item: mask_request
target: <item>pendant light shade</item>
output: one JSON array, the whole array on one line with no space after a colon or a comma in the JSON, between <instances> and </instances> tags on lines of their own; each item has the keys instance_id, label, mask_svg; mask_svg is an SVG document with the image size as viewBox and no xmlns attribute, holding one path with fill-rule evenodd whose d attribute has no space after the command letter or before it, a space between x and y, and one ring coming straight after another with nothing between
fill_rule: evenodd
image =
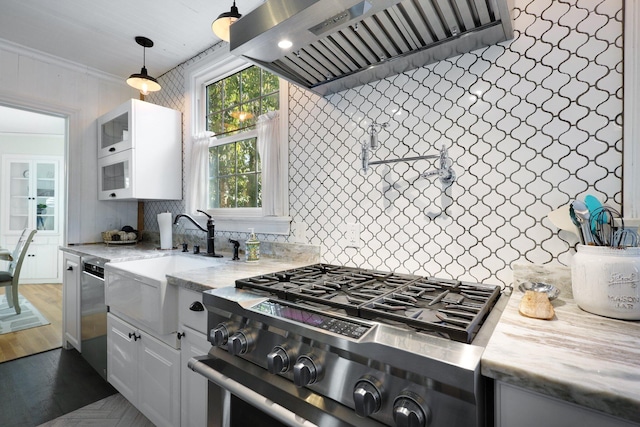
<instances>
[{"instance_id":1,"label":"pendant light shade","mask_svg":"<svg viewBox=\"0 0 640 427\"><path fill-rule=\"evenodd\" d=\"M143 66L140 72L131 75L126 81L128 85L139 90L142 95L147 95L151 92L159 91L161 88L156 79L148 75L145 62L146 61L146 57L145 53L147 48L153 47L154 43L149 39L138 35L135 39L137 43L143 47Z\"/></svg>"},{"instance_id":2,"label":"pendant light shade","mask_svg":"<svg viewBox=\"0 0 640 427\"><path fill-rule=\"evenodd\" d=\"M229 12L225 12L219 15L217 19L212 23L212 30L215 35L226 42L230 42L230 26L235 22L242 16L239 12L234 0L233 4Z\"/></svg>"}]
</instances>

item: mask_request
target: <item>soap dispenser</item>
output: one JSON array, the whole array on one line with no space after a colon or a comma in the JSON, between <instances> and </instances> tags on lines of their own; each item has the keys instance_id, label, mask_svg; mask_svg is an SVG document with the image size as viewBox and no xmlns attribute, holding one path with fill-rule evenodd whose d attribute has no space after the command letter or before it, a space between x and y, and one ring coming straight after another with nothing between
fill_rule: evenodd
<instances>
[{"instance_id":1,"label":"soap dispenser","mask_svg":"<svg viewBox=\"0 0 640 427\"><path fill-rule=\"evenodd\" d=\"M245 254L247 262L258 262L260 255L260 243L257 238L254 232L254 228L249 228L250 234L248 239L245 243Z\"/></svg>"}]
</instances>

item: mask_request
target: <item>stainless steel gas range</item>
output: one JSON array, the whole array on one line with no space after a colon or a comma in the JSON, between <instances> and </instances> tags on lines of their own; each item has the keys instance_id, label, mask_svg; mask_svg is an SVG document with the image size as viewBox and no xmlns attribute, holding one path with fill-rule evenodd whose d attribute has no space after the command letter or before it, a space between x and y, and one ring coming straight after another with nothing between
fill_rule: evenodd
<instances>
[{"instance_id":1,"label":"stainless steel gas range","mask_svg":"<svg viewBox=\"0 0 640 427\"><path fill-rule=\"evenodd\" d=\"M209 379L209 426L277 425L316 426L441 426L480 427L486 424L484 383L480 373L480 357L500 314L501 290L496 286L322 264L235 281L237 286L206 291L202 299L208 311L209 340L213 345L208 355L191 359L189 366Z\"/></svg>"}]
</instances>

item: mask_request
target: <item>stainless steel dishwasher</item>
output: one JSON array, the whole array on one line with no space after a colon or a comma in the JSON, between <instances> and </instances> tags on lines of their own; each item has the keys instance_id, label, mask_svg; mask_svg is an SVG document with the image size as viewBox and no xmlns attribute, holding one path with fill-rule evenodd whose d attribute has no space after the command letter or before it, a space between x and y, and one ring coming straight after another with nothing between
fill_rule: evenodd
<instances>
[{"instance_id":1,"label":"stainless steel dishwasher","mask_svg":"<svg viewBox=\"0 0 640 427\"><path fill-rule=\"evenodd\" d=\"M107 307L105 303L104 260L97 258L82 258L81 292L81 354L88 363L106 380L107 360L107 326L106 322L107 312Z\"/></svg>"}]
</instances>

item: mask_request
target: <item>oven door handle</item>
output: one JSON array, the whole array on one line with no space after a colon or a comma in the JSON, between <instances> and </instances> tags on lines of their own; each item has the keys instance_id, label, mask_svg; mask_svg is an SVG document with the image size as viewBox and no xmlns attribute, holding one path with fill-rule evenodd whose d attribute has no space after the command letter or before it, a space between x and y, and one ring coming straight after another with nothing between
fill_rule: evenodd
<instances>
[{"instance_id":1,"label":"oven door handle","mask_svg":"<svg viewBox=\"0 0 640 427\"><path fill-rule=\"evenodd\" d=\"M200 374L223 389L227 390L236 396L282 422L290 426L298 427L318 427L318 426L303 418L252 390L230 378L220 373L204 363L199 361L195 358L190 358L187 366L195 372Z\"/></svg>"}]
</instances>

